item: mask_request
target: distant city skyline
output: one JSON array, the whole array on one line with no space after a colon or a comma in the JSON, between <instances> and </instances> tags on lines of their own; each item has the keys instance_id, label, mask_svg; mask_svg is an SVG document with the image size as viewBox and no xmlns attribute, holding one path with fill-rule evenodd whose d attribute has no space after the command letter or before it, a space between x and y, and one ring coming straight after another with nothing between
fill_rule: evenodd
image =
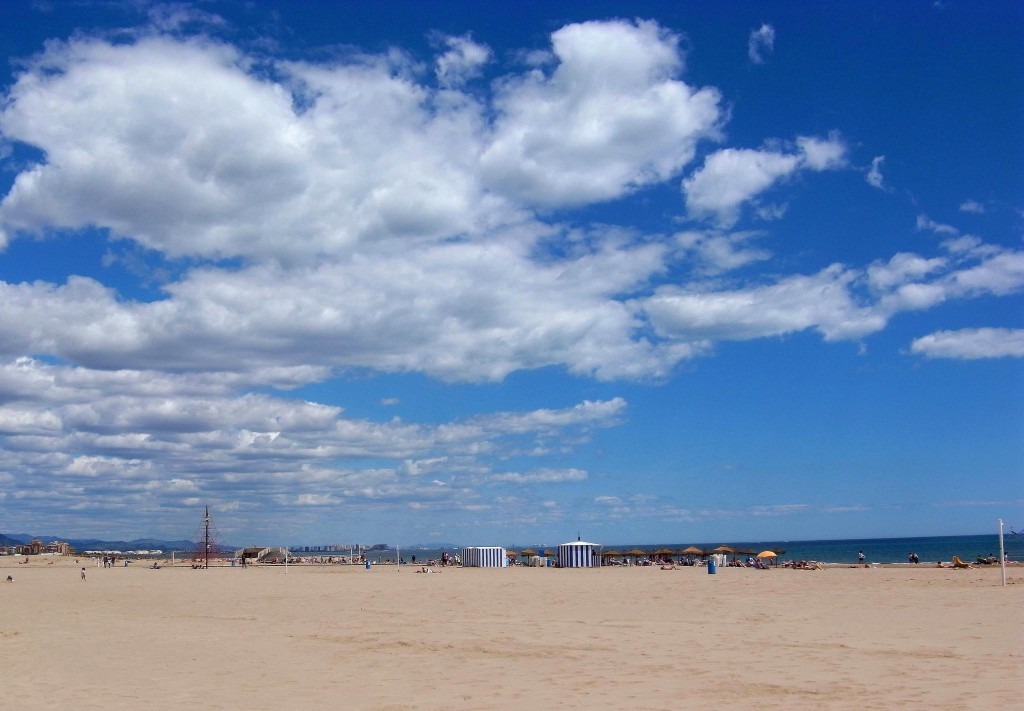
<instances>
[{"instance_id":1,"label":"distant city skyline","mask_svg":"<svg viewBox=\"0 0 1024 711\"><path fill-rule=\"evenodd\" d=\"M0 530L65 531L99 539L188 538L208 505L223 540L289 545L303 541L463 541L478 545L583 539L606 542L799 540L973 534L1024 521L1024 6L1016 2L803 4L646 2L553 4L206 2L41 3L17 0L0 4L5 69L0 77Z\"/></svg>"}]
</instances>

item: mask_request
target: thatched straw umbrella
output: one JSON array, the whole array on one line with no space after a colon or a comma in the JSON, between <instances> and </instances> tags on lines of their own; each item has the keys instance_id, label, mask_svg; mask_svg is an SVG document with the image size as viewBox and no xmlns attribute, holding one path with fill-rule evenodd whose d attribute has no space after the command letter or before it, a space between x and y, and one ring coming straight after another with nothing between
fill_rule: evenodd
<instances>
[{"instance_id":1,"label":"thatched straw umbrella","mask_svg":"<svg viewBox=\"0 0 1024 711\"><path fill-rule=\"evenodd\" d=\"M680 555L691 558L695 556L705 557L707 554L705 551L695 546L690 546L680 551Z\"/></svg>"},{"instance_id":2,"label":"thatched straw umbrella","mask_svg":"<svg viewBox=\"0 0 1024 711\"><path fill-rule=\"evenodd\" d=\"M634 556L634 563L636 563L638 558L642 556L646 555L646 552L637 548L635 548L625 552L624 555Z\"/></svg>"}]
</instances>

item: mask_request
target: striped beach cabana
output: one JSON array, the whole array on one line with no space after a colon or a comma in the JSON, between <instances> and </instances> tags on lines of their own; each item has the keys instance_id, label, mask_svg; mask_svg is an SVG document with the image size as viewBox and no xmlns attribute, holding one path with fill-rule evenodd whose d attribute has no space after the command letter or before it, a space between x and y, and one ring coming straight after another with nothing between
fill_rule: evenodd
<instances>
[{"instance_id":1,"label":"striped beach cabana","mask_svg":"<svg viewBox=\"0 0 1024 711\"><path fill-rule=\"evenodd\" d=\"M557 554L558 567L566 568L595 567L601 566L601 557L600 550L602 545L578 540L574 542L559 544Z\"/></svg>"},{"instance_id":2,"label":"striped beach cabana","mask_svg":"<svg viewBox=\"0 0 1024 711\"><path fill-rule=\"evenodd\" d=\"M462 549L461 555L462 565L465 567L505 567L507 563L506 549L502 547L466 547Z\"/></svg>"}]
</instances>

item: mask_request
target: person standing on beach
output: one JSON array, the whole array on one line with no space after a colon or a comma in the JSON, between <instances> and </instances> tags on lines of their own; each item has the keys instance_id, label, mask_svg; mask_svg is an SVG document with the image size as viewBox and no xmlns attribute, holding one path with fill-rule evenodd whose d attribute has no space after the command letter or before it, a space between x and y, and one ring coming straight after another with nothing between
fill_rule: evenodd
<instances>
[{"instance_id":1,"label":"person standing on beach","mask_svg":"<svg viewBox=\"0 0 1024 711\"><path fill-rule=\"evenodd\" d=\"M80 578L82 581L86 581L86 571L85 567L81 567L81 573Z\"/></svg>"},{"instance_id":2,"label":"person standing on beach","mask_svg":"<svg viewBox=\"0 0 1024 711\"><path fill-rule=\"evenodd\" d=\"M862 565L865 564L865 555L863 551L859 551L858 554L858 563Z\"/></svg>"}]
</instances>

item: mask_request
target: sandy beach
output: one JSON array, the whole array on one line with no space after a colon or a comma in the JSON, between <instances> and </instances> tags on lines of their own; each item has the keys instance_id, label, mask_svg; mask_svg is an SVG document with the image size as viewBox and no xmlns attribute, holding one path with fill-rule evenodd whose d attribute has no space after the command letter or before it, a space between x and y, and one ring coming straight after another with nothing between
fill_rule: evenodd
<instances>
[{"instance_id":1,"label":"sandy beach","mask_svg":"<svg viewBox=\"0 0 1024 711\"><path fill-rule=\"evenodd\" d=\"M595 709L762 708L955 709L1010 708L1020 704L1024 661L1024 568L1011 568L1004 588L997 568L954 570L923 567L831 568L825 571L722 569L710 576L704 568L504 569L449 569L433 574L417 574L414 567L300 566L151 569L144 563L106 569L87 561L37 559L23 565L20 557L0 560L0 578L15 577L0 584L4 707L23 709Z\"/></svg>"}]
</instances>

